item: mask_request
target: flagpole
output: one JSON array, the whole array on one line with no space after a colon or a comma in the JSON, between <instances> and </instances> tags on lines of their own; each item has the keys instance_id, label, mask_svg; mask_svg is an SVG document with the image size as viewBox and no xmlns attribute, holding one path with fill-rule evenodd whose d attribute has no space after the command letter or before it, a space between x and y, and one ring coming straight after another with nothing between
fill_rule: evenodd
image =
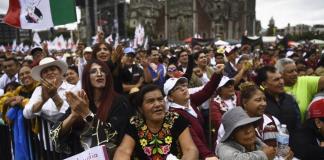
<instances>
[{"instance_id":1,"label":"flagpole","mask_svg":"<svg viewBox=\"0 0 324 160\"><path fill-rule=\"evenodd\" d=\"M90 14L89 0L85 0L85 5L86 15L85 19L86 17L86 29L87 27L86 32L86 38L87 36L86 40L88 45L91 45L91 40L92 42L91 36L92 38L91 31L91 24L90 17L91 19Z\"/></svg>"},{"instance_id":2,"label":"flagpole","mask_svg":"<svg viewBox=\"0 0 324 160\"><path fill-rule=\"evenodd\" d=\"M167 0L165 0L165 38L167 41L168 37L168 13Z\"/></svg>"},{"instance_id":3,"label":"flagpole","mask_svg":"<svg viewBox=\"0 0 324 160\"><path fill-rule=\"evenodd\" d=\"M74 42L73 39L73 30L71 30L70 33L70 37L73 42Z\"/></svg>"},{"instance_id":4,"label":"flagpole","mask_svg":"<svg viewBox=\"0 0 324 160\"><path fill-rule=\"evenodd\" d=\"M114 24L116 35L119 34L119 30L118 19L118 0L114 0Z\"/></svg>"},{"instance_id":5,"label":"flagpole","mask_svg":"<svg viewBox=\"0 0 324 160\"><path fill-rule=\"evenodd\" d=\"M98 25L98 21L97 12L98 8L97 4L97 0L95 0L93 1L94 5L94 13L95 27L95 28L97 32Z\"/></svg>"}]
</instances>

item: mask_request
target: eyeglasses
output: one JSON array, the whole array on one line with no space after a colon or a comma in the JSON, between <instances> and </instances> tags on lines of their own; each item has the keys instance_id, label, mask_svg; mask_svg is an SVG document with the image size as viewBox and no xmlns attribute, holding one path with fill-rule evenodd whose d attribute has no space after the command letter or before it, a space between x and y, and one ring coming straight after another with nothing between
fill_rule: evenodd
<instances>
[{"instance_id":1,"label":"eyeglasses","mask_svg":"<svg viewBox=\"0 0 324 160\"><path fill-rule=\"evenodd\" d=\"M102 75L106 75L106 72L102 69L104 68L92 68L94 69L90 69L90 74L97 74L95 75L99 74Z\"/></svg>"},{"instance_id":2,"label":"eyeglasses","mask_svg":"<svg viewBox=\"0 0 324 160\"><path fill-rule=\"evenodd\" d=\"M178 90L183 90L188 88L188 83L182 83L184 84L180 84L176 86L171 90L170 94Z\"/></svg>"}]
</instances>

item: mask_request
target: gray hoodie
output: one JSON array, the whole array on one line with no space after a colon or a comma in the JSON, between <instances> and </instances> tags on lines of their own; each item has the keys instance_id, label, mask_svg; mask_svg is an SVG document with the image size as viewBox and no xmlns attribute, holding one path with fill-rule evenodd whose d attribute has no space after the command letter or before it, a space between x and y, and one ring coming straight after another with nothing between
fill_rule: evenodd
<instances>
[{"instance_id":1,"label":"gray hoodie","mask_svg":"<svg viewBox=\"0 0 324 160\"><path fill-rule=\"evenodd\" d=\"M219 158L221 160L268 160L268 159L266 155L261 149L263 146L267 146L258 138L257 137L256 144L256 151L248 152L246 150L243 146L232 140L228 140L224 142L219 144L216 149L216 154Z\"/></svg>"}]
</instances>

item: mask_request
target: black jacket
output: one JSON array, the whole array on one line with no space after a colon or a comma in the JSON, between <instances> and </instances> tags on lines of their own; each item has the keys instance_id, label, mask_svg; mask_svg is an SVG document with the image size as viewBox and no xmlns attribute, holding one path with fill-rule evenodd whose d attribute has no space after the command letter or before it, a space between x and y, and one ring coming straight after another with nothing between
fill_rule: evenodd
<instances>
[{"instance_id":1,"label":"black jacket","mask_svg":"<svg viewBox=\"0 0 324 160\"><path fill-rule=\"evenodd\" d=\"M265 110L265 113L270 114L274 116L279 120L281 124L286 124L288 129L289 133L293 133L294 131L295 130L301 127L300 111L297 103L294 98L290 95L285 93L282 93L279 97L279 102L277 102L273 96L266 92L265 92L267 104L267 106Z\"/></svg>"},{"instance_id":2,"label":"black jacket","mask_svg":"<svg viewBox=\"0 0 324 160\"><path fill-rule=\"evenodd\" d=\"M320 141L324 141L324 137L319 133L317 128L314 123L314 120L307 120L304 127L296 131L296 133L291 136L290 141L291 147L294 153L294 156L302 160L324 160L324 147L320 147L318 142Z\"/></svg>"},{"instance_id":3,"label":"black jacket","mask_svg":"<svg viewBox=\"0 0 324 160\"><path fill-rule=\"evenodd\" d=\"M117 96L114 100L108 118L106 122L102 123L96 123L100 120L98 120L95 115L93 125L86 134L88 137L92 137L92 142L91 147L99 145L97 141L99 139L99 143L107 145L107 151L111 153L108 155L113 157L111 151L114 151L121 142L125 133L126 127L129 119L132 115L134 109L130 107L127 99L122 96ZM57 152L64 154L60 155L64 158L77 154L83 151L83 149L81 145L81 141L80 137L81 133L85 128L85 122L80 122L72 127L70 134L63 136L59 136L55 133L58 133L61 128L62 123L71 113L71 109L69 108L66 113L64 117L56 124L52 127L50 135L54 145ZM102 143L106 140L109 143Z\"/></svg>"}]
</instances>

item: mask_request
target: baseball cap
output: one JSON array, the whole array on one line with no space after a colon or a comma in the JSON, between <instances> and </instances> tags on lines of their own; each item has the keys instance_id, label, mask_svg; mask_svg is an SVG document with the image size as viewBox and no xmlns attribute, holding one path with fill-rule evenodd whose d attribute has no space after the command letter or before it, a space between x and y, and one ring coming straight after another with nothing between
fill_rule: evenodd
<instances>
[{"instance_id":1,"label":"baseball cap","mask_svg":"<svg viewBox=\"0 0 324 160\"><path fill-rule=\"evenodd\" d=\"M124 49L124 53L127 55L131 54L134 55L136 54L134 53L136 53L134 49L130 47L128 47Z\"/></svg>"},{"instance_id":2,"label":"baseball cap","mask_svg":"<svg viewBox=\"0 0 324 160\"><path fill-rule=\"evenodd\" d=\"M83 53L92 52L93 52L92 48L90 47L86 47L83 52Z\"/></svg>"},{"instance_id":3,"label":"baseball cap","mask_svg":"<svg viewBox=\"0 0 324 160\"><path fill-rule=\"evenodd\" d=\"M233 82L234 84L234 79L232 79L226 76L223 76L217 88L218 89L224 86L229 82Z\"/></svg>"},{"instance_id":4,"label":"baseball cap","mask_svg":"<svg viewBox=\"0 0 324 160\"><path fill-rule=\"evenodd\" d=\"M188 81L187 78L183 77L179 77L181 78L169 78L164 84L164 91L165 95L169 95L171 90L175 87L177 83L183 81L187 82Z\"/></svg>"},{"instance_id":5,"label":"baseball cap","mask_svg":"<svg viewBox=\"0 0 324 160\"><path fill-rule=\"evenodd\" d=\"M311 103L311 105L310 105L308 110L309 118L323 118L324 116L324 99L321 99L317 100Z\"/></svg>"}]
</instances>

